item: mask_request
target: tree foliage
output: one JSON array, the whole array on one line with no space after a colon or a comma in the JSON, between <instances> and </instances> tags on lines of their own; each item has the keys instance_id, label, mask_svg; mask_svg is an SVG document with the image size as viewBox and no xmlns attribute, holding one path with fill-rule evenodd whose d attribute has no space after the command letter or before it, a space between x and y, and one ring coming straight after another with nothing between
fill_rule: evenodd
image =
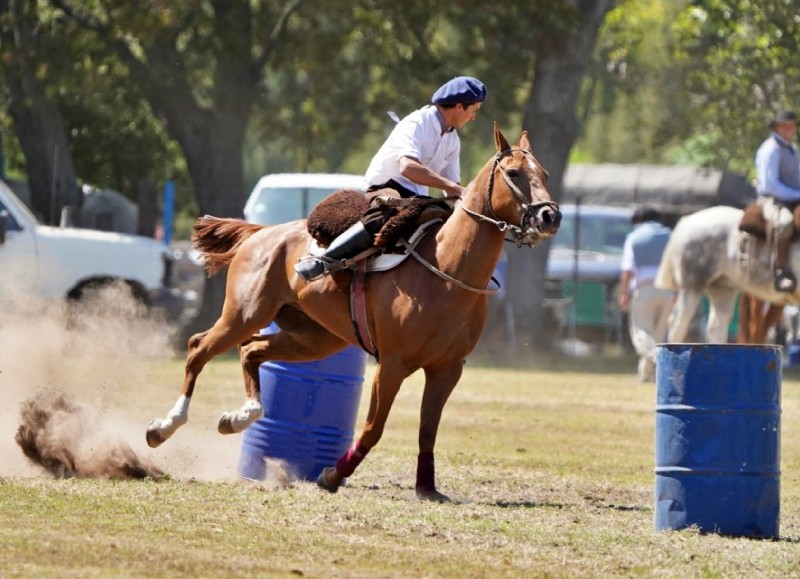
<instances>
[{"instance_id":1,"label":"tree foliage","mask_svg":"<svg viewBox=\"0 0 800 579\"><path fill-rule=\"evenodd\" d=\"M753 157L759 142L765 138L769 121L777 110L796 107L800 100L800 63L796 60L800 43L800 15L795 2L788 0L739 1L703 0L694 3L682 12L674 27L677 40L675 56L687 65L686 85L694 121L694 134L706 133L714 137L707 151L713 165L720 167L732 167L752 174Z\"/></svg>"},{"instance_id":2,"label":"tree foliage","mask_svg":"<svg viewBox=\"0 0 800 579\"><path fill-rule=\"evenodd\" d=\"M680 143L691 126L682 112L687 106L685 94L682 90L684 70L672 57L674 39L671 30L671 24L682 8L682 2L662 2L658 0L626 0L609 13L597 44L596 55L584 87L584 99L579 113L584 121L581 141L575 154L580 159L597 162L640 163L666 163L672 147Z\"/></svg>"}]
</instances>

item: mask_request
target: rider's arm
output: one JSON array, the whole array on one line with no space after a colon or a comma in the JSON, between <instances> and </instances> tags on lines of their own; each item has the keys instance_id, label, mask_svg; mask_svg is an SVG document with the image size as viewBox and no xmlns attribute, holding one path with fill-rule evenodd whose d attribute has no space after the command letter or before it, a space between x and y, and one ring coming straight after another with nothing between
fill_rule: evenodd
<instances>
[{"instance_id":1,"label":"rider's arm","mask_svg":"<svg viewBox=\"0 0 800 579\"><path fill-rule=\"evenodd\" d=\"M628 311L630 306L631 299L630 288L631 282L633 278L633 271L622 271L620 279L618 298L618 305L622 311Z\"/></svg>"},{"instance_id":2,"label":"rider's arm","mask_svg":"<svg viewBox=\"0 0 800 579\"><path fill-rule=\"evenodd\" d=\"M447 197L451 197L458 198L463 196L466 190L461 185L438 174L432 171L420 163L418 159L406 156L404 156L399 161L401 175L406 178L417 184L435 188L444 191Z\"/></svg>"},{"instance_id":3,"label":"rider's arm","mask_svg":"<svg viewBox=\"0 0 800 579\"><path fill-rule=\"evenodd\" d=\"M792 188L781 182L779 177L780 155L780 149L776 147L757 156L756 163L758 186L759 193L769 195L785 202L794 203L800 201L800 190Z\"/></svg>"}]
</instances>

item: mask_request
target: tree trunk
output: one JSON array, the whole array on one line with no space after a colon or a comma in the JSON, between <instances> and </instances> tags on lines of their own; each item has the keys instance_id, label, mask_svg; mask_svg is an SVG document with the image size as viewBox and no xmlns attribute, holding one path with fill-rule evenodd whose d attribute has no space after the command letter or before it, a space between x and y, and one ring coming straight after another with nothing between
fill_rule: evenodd
<instances>
[{"instance_id":1,"label":"tree trunk","mask_svg":"<svg viewBox=\"0 0 800 579\"><path fill-rule=\"evenodd\" d=\"M138 210L137 227L137 234L150 238L154 237L159 214L158 201L158 191L156 183L151 178L141 178L136 183L136 189Z\"/></svg>"},{"instance_id":2,"label":"tree trunk","mask_svg":"<svg viewBox=\"0 0 800 579\"><path fill-rule=\"evenodd\" d=\"M580 0L575 3L581 18L573 35L567 39L563 47L537 57L533 85L525 110L523 129L528 131L535 156L549 173L548 187L555 201L560 199L562 182L570 151L578 136L580 127L576 114L581 85L593 53L598 33L606 14L615 4L614 0ZM527 349L546 347L550 344L544 324L543 302L548 253L550 244L546 243L536 247L532 255L523 250L510 250L509 255L509 290L520 346Z\"/></svg>"},{"instance_id":3,"label":"tree trunk","mask_svg":"<svg viewBox=\"0 0 800 579\"><path fill-rule=\"evenodd\" d=\"M37 68L35 60L37 39L34 30L38 20L34 5L28 5L29 12L25 14L26 3L4 1L0 2L0 12L11 22L1 28L2 42L8 55L4 61L4 72L9 93L8 110L13 120L17 136L24 154L33 210L47 224L58 224L63 207L79 208L82 200L68 143L64 121L58 105L46 96L44 84L34 75Z\"/></svg>"}]
</instances>

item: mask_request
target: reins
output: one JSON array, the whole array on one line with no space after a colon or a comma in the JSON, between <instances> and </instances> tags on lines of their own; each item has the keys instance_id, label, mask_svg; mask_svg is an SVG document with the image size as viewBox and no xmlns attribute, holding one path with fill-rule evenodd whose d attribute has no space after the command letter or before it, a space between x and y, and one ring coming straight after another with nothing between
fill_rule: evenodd
<instances>
[{"instance_id":1,"label":"reins","mask_svg":"<svg viewBox=\"0 0 800 579\"><path fill-rule=\"evenodd\" d=\"M441 278L453 284L462 289L475 293L486 295L494 295L500 291L500 284L493 276L492 279L498 287L496 288L480 288L469 285L449 275L435 267L421 256L405 239L401 239L402 244L409 254L415 258L420 263L432 272Z\"/></svg>"}]
</instances>

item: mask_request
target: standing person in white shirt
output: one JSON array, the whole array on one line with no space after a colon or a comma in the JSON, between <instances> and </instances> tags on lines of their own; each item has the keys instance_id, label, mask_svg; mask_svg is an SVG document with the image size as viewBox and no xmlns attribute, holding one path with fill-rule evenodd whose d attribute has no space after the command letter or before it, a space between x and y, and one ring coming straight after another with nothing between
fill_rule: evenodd
<instances>
[{"instance_id":1,"label":"standing person in white shirt","mask_svg":"<svg viewBox=\"0 0 800 579\"><path fill-rule=\"evenodd\" d=\"M763 214L768 226L768 240L775 249L774 258L774 286L777 291L793 293L796 288L796 278L789 266L790 243L795 232L792 210L800 203L800 163L794 141L798 133L797 116L793 111L784 111L778 113L770 123L771 135L762 143L757 152L755 160L756 168L756 188L758 195L758 203L762 206Z\"/></svg>"},{"instance_id":2,"label":"standing person in white shirt","mask_svg":"<svg viewBox=\"0 0 800 579\"><path fill-rule=\"evenodd\" d=\"M392 188L401 198L420 196L427 197L429 187L442 190L446 198L459 199L466 192L460 181L460 141L457 130L474 120L487 95L486 87L475 77L459 76L445 83L432 95L431 104L418 109L399 121L372 160L365 174L369 192ZM370 248L376 235L384 221L384 212L380 207L366 211L364 218L335 239L321 256L303 259L295 265L296 272L307 281L341 270L344 260Z\"/></svg>"},{"instance_id":3,"label":"standing person in white shirt","mask_svg":"<svg viewBox=\"0 0 800 579\"><path fill-rule=\"evenodd\" d=\"M654 380L656 344L665 341L667 335L668 321L675 295L672 291L654 287L653 283L665 248L671 234L670 228L660 222L661 215L654 207L644 206L635 210L632 219L635 226L624 242L621 266L620 288L618 301L621 311L629 311L629 329L632 343L639 357L638 370L639 379L643 382Z\"/></svg>"}]
</instances>

